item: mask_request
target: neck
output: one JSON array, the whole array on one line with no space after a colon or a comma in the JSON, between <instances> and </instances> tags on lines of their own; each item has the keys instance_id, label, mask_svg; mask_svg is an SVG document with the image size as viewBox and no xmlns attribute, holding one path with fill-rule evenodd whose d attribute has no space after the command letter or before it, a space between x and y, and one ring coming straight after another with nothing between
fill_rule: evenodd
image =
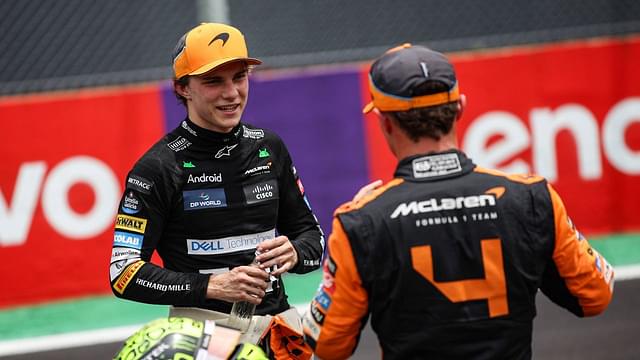
<instances>
[{"instance_id":1,"label":"neck","mask_svg":"<svg viewBox=\"0 0 640 360\"><path fill-rule=\"evenodd\" d=\"M405 136L400 137L396 139L395 154L399 161L410 156L421 154L436 152L441 152L458 148L455 134L453 131L437 140L429 138L420 138L417 143Z\"/></svg>"}]
</instances>

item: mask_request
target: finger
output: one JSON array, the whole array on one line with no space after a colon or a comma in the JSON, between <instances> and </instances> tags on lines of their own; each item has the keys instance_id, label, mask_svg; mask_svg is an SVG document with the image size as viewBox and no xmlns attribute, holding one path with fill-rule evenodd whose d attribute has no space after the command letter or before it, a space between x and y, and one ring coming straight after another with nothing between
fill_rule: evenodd
<instances>
[{"instance_id":1,"label":"finger","mask_svg":"<svg viewBox=\"0 0 640 360\"><path fill-rule=\"evenodd\" d=\"M283 235L281 235L277 237L269 240L267 240L259 244L258 243L257 249L259 253L265 253L275 248L279 247L289 241L288 237Z\"/></svg>"},{"instance_id":2,"label":"finger","mask_svg":"<svg viewBox=\"0 0 640 360\"><path fill-rule=\"evenodd\" d=\"M282 274L288 271L292 267L291 262L286 262L279 266L273 271L270 273L274 276L277 276Z\"/></svg>"},{"instance_id":3,"label":"finger","mask_svg":"<svg viewBox=\"0 0 640 360\"><path fill-rule=\"evenodd\" d=\"M378 179L362 187L356 194L353 199L353 201L358 201L369 194L374 190L382 185L383 181Z\"/></svg>"},{"instance_id":4,"label":"finger","mask_svg":"<svg viewBox=\"0 0 640 360\"><path fill-rule=\"evenodd\" d=\"M292 246L289 244L284 244L280 246L272 249L266 252L264 252L257 256L256 259L260 264L260 265L273 259L284 255L288 253L293 250ZM265 265L260 267L265 268Z\"/></svg>"}]
</instances>

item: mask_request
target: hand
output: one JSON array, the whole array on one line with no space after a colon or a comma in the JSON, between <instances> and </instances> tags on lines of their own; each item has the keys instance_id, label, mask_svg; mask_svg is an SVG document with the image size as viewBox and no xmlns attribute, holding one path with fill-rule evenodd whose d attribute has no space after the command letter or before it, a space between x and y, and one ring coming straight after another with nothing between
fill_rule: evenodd
<instances>
[{"instance_id":1,"label":"hand","mask_svg":"<svg viewBox=\"0 0 640 360\"><path fill-rule=\"evenodd\" d=\"M281 274L295 267L298 262L298 256L296 251L287 236L278 236L276 238L264 241L257 246L257 249L260 254L255 258L260 264L260 268L265 269L277 264L277 269L271 272L271 275L276 276Z\"/></svg>"},{"instance_id":2,"label":"hand","mask_svg":"<svg viewBox=\"0 0 640 360\"><path fill-rule=\"evenodd\" d=\"M382 180L376 180L362 187L356 194L353 198L352 201L356 202L360 200L366 196L372 193L375 189L379 187L383 184Z\"/></svg>"},{"instance_id":3,"label":"hand","mask_svg":"<svg viewBox=\"0 0 640 360\"><path fill-rule=\"evenodd\" d=\"M265 295L265 291L268 285L269 275L266 271L255 266L240 266L232 269L228 272L222 274L210 276L207 291L206 297L230 302L245 301L258 305Z\"/></svg>"}]
</instances>

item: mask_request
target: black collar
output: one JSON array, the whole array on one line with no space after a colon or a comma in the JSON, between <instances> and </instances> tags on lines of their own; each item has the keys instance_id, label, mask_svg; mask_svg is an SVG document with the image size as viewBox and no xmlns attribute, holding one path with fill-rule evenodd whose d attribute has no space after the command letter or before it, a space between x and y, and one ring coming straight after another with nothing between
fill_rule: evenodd
<instances>
[{"instance_id":1,"label":"black collar","mask_svg":"<svg viewBox=\"0 0 640 360\"><path fill-rule=\"evenodd\" d=\"M179 126L180 130L186 138L195 143L202 142L220 144L233 144L238 142L242 134L242 123L239 123L230 133L222 133L213 131L200 127L188 118L184 119Z\"/></svg>"},{"instance_id":2,"label":"black collar","mask_svg":"<svg viewBox=\"0 0 640 360\"><path fill-rule=\"evenodd\" d=\"M452 149L442 152L432 152L424 154L419 154L410 156L401 160L398 165L395 172L395 177L399 177L411 181L433 181L460 176L472 172L476 165L462 152L456 149Z\"/></svg>"}]
</instances>

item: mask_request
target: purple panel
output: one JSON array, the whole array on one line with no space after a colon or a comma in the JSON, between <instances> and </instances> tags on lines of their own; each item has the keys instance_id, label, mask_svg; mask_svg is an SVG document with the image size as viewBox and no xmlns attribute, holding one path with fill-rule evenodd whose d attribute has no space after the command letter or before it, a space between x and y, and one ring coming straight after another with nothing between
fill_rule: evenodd
<instances>
[{"instance_id":1,"label":"purple panel","mask_svg":"<svg viewBox=\"0 0 640 360\"><path fill-rule=\"evenodd\" d=\"M248 106L244 115L244 121L276 132L284 139L302 179L309 200L326 233L331 230L331 217L335 208L344 202L351 199L358 189L369 181L366 160L360 96L359 73L355 70L326 73L317 73L275 78L268 78L257 72L252 78Z\"/></svg>"},{"instance_id":2,"label":"purple panel","mask_svg":"<svg viewBox=\"0 0 640 360\"><path fill-rule=\"evenodd\" d=\"M336 71L329 73L309 73L275 77L257 72L251 78L249 102L242 121L275 131L284 139L302 179L308 198L326 234L331 230L331 216L336 207L350 199L360 187L369 181L366 160L361 108L359 75L357 69L346 71ZM172 129L185 117L185 110L174 97L171 82L162 87L166 130Z\"/></svg>"},{"instance_id":3,"label":"purple panel","mask_svg":"<svg viewBox=\"0 0 640 360\"><path fill-rule=\"evenodd\" d=\"M186 116L186 109L179 101L175 96L173 89L173 84L171 80L161 86L161 94L163 102L163 107L165 115L165 131L167 132L171 130L177 126Z\"/></svg>"}]
</instances>

